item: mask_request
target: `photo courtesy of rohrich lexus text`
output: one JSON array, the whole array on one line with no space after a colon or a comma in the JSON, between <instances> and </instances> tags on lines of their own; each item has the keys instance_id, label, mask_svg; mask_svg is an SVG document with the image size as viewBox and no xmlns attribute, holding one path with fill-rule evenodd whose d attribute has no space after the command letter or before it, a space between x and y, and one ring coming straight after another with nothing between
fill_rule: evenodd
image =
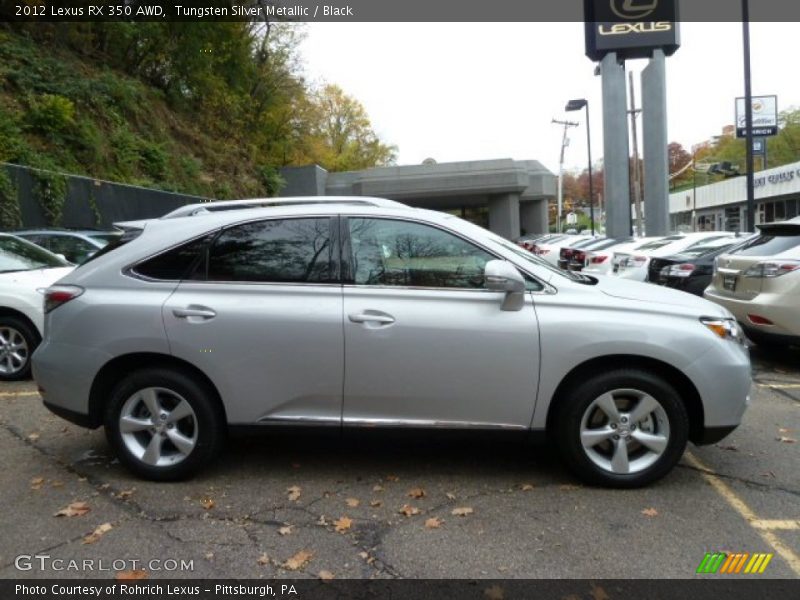
<instances>
[{"instance_id":1,"label":"photo courtesy of rohrich lexus text","mask_svg":"<svg viewBox=\"0 0 800 600\"><path fill-rule=\"evenodd\" d=\"M0 598L48 600L440 598L485 600L758 599L800 598L800 88L786 70L800 29L800 6L780 0L534 0L344 1L292 0L0 0L0 461Z\"/></svg>"}]
</instances>

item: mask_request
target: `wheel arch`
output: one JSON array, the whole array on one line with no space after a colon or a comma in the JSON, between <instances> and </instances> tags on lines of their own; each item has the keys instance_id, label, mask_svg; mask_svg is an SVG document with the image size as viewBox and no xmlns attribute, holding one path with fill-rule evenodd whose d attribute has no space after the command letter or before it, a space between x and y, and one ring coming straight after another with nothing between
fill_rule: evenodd
<instances>
[{"instance_id":1,"label":"wheel arch","mask_svg":"<svg viewBox=\"0 0 800 600\"><path fill-rule=\"evenodd\" d=\"M169 355L157 353L132 353L113 358L102 367L94 378L89 395L89 417L92 427L99 427L103 421L103 410L106 400L119 380L127 374L134 371L152 367L176 369L187 374L200 381L213 391L214 398L223 417L223 422L227 424L227 415L218 390L214 384L199 368L185 360Z\"/></svg>"},{"instance_id":2,"label":"wheel arch","mask_svg":"<svg viewBox=\"0 0 800 600\"><path fill-rule=\"evenodd\" d=\"M573 386L597 374L622 367L627 368L640 369L656 373L676 389L686 409L689 419L689 438L693 443L702 439L704 430L704 412L701 397L694 383L679 369L663 361L646 356L617 354L593 358L574 367L561 381L555 391L548 407L546 430L549 434L553 429L561 401Z\"/></svg>"},{"instance_id":3,"label":"wheel arch","mask_svg":"<svg viewBox=\"0 0 800 600\"><path fill-rule=\"evenodd\" d=\"M42 334L35 322L27 315L23 312L7 306L0 305L0 317L13 317L21 320L31 327L41 340Z\"/></svg>"}]
</instances>

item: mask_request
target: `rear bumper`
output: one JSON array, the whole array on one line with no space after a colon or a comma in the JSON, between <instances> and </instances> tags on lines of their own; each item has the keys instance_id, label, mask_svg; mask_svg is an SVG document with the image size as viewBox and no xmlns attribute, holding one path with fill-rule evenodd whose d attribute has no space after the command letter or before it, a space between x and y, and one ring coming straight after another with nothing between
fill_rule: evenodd
<instances>
[{"instance_id":1,"label":"rear bumper","mask_svg":"<svg viewBox=\"0 0 800 600\"><path fill-rule=\"evenodd\" d=\"M88 414L84 414L67 409L44 401L44 406L54 414L78 426L91 429L97 428L100 424L93 421Z\"/></svg>"},{"instance_id":2,"label":"rear bumper","mask_svg":"<svg viewBox=\"0 0 800 600\"><path fill-rule=\"evenodd\" d=\"M714 287L709 287L704 294L705 298L730 310L746 331L753 332L758 336L770 336L777 340L781 337L789 337L800 338L800 321L797 310L796 297L788 294L781 295L768 293L761 293L752 300L744 300L733 298L719 294ZM752 323L749 318L748 314L754 314L769 319L774 324L770 325L763 325Z\"/></svg>"}]
</instances>

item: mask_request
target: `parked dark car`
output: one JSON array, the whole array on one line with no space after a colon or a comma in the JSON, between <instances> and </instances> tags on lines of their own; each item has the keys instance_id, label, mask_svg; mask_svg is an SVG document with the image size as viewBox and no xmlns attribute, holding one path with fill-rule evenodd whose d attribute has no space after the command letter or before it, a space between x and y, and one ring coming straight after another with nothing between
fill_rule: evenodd
<instances>
[{"instance_id":1,"label":"parked dark car","mask_svg":"<svg viewBox=\"0 0 800 600\"><path fill-rule=\"evenodd\" d=\"M55 254L64 256L70 262L74 264L81 264L109 243L117 239L120 235L120 231L39 229L12 232L17 236L36 244Z\"/></svg>"},{"instance_id":2,"label":"parked dark car","mask_svg":"<svg viewBox=\"0 0 800 600\"><path fill-rule=\"evenodd\" d=\"M706 244L687 250L682 253L662 258L652 258L648 272L648 281L701 296L712 280L714 259L721 254L729 253L745 243L750 236L743 238L716 239Z\"/></svg>"}]
</instances>

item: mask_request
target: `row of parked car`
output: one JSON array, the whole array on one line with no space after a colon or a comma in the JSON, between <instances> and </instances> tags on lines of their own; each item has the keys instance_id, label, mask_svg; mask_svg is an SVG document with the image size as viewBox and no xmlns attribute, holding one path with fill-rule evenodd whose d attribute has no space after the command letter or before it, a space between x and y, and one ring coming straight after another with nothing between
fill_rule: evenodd
<instances>
[{"instance_id":1,"label":"row of parked car","mask_svg":"<svg viewBox=\"0 0 800 600\"><path fill-rule=\"evenodd\" d=\"M0 382L25 378L30 375L32 354L41 341L43 330L43 294L45 289L94 255L109 243L119 237L120 231L80 230L46 230L42 229L0 233Z\"/></svg>"},{"instance_id":2,"label":"row of parked car","mask_svg":"<svg viewBox=\"0 0 800 600\"><path fill-rule=\"evenodd\" d=\"M680 290L703 297L727 308L734 314L751 341L765 345L779 346L800 345L800 216L788 221L760 225L758 234L742 234L718 231L681 234L658 237L617 239L584 235L548 234L521 238L517 243L551 264L565 270L648 282Z\"/></svg>"}]
</instances>

